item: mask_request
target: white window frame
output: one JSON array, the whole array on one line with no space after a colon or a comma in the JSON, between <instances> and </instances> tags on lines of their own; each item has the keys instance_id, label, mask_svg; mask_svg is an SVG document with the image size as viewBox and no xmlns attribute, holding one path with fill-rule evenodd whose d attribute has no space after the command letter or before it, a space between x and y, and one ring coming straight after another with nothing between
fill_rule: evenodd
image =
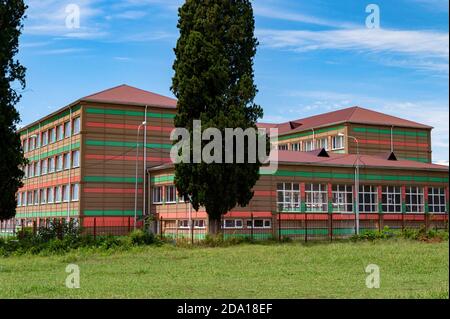
<instances>
[{"instance_id":1,"label":"white window frame","mask_svg":"<svg viewBox=\"0 0 450 319\"><path fill-rule=\"evenodd\" d=\"M287 151L289 149L288 144L279 144L278 146L278 150Z\"/></svg>"},{"instance_id":2,"label":"white window frame","mask_svg":"<svg viewBox=\"0 0 450 319\"><path fill-rule=\"evenodd\" d=\"M72 158L72 168L79 168L80 166L80 151L78 150L74 150L72 153L71 160Z\"/></svg>"},{"instance_id":3,"label":"white window frame","mask_svg":"<svg viewBox=\"0 0 450 319\"><path fill-rule=\"evenodd\" d=\"M301 211L301 196L300 183L288 182L281 182L277 184L277 211ZM298 196L298 202L295 202L295 197ZM279 196L282 196L282 200L281 202Z\"/></svg>"},{"instance_id":4,"label":"white window frame","mask_svg":"<svg viewBox=\"0 0 450 319\"><path fill-rule=\"evenodd\" d=\"M65 203L69 202L71 197L70 192L70 185L66 184L68 185L62 185L62 201Z\"/></svg>"},{"instance_id":5,"label":"white window frame","mask_svg":"<svg viewBox=\"0 0 450 319\"><path fill-rule=\"evenodd\" d=\"M250 219L247 220L247 228L260 229L271 229L272 227L272 221L271 219L257 218L252 220ZM263 222L263 226L255 226L255 224L257 221L261 221ZM267 221L269 225L265 225Z\"/></svg>"},{"instance_id":6,"label":"white window frame","mask_svg":"<svg viewBox=\"0 0 450 319\"><path fill-rule=\"evenodd\" d=\"M344 136L338 135L336 135L332 137L332 150L341 150L345 148L345 143ZM340 142L342 143L338 143L338 140L342 141ZM340 144L342 145L337 145Z\"/></svg>"},{"instance_id":7,"label":"white window frame","mask_svg":"<svg viewBox=\"0 0 450 319\"><path fill-rule=\"evenodd\" d=\"M312 139L310 139L303 142L305 152L314 151L315 149L314 140Z\"/></svg>"},{"instance_id":8,"label":"white window frame","mask_svg":"<svg viewBox=\"0 0 450 319\"><path fill-rule=\"evenodd\" d=\"M48 171L49 175L50 173L54 173L56 169L55 160L55 156L54 158L53 156L48 158Z\"/></svg>"},{"instance_id":9,"label":"white window frame","mask_svg":"<svg viewBox=\"0 0 450 319\"><path fill-rule=\"evenodd\" d=\"M323 138L319 138L316 140L317 148L318 149L322 149L329 150L328 139L329 138L325 137Z\"/></svg>"},{"instance_id":10,"label":"white window frame","mask_svg":"<svg viewBox=\"0 0 450 319\"><path fill-rule=\"evenodd\" d=\"M45 189L40 189L40 201L41 205L43 205L47 204L47 189L43 188Z\"/></svg>"},{"instance_id":11,"label":"white window frame","mask_svg":"<svg viewBox=\"0 0 450 319\"><path fill-rule=\"evenodd\" d=\"M406 207L406 213L424 213L425 211L424 194L424 188L419 186L407 186L406 189L406 195L405 199ZM414 198L418 202L414 203Z\"/></svg>"},{"instance_id":12,"label":"white window frame","mask_svg":"<svg viewBox=\"0 0 450 319\"><path fill-rule=\"evenodd\" d=\"M75 183L71 185L71 193L70 197L72 202L75 202L79 201L79 195L80 188L78 183Z\"/></svg>"},{"instance_id":13,"label":"white window frame","mask_svg":"<svg viewBox=\"0 0 450 319\"><path fill-rule=\"evenodd\" d=\"M177 191L175 185L166 185L165 188L165 203L168 204L173 204L177 203ZM170 194L171 194L175 197L169 199Z\"/></svg>"},{"instance_id":14,"label":"white window frame","mask_svg":"<svg viewBox=\"0 0 450 319\"><path fill-rule=\"evenodd\" d=\"M177 227L180 229L187 229L191 228L189 226L189 220L187 219L183 219L181 220L177 220Z\"/></svg>"},{"instance_id":15,"label":"white window frame","mask_svg":"<svg viewBox=\"0 0 450 319\"><path fill-rule=\"evenodd\" d=\"M55 187L55 203L61 203L62 201L62 186L60 185Z\"/></svg>"},{"instance_id":16,"label":"white window frame","mask_svg":"<svg viewBox=\"0 0 450 319\"><path fill-rule=\"evenodd\" d=\"M63 170L64 168L64 161L63 154L60 154L56 156L56 171L59 172Z\"/></svg>"},{"instance_id":17,"label":"white window frame","mask_svg":"<svg viewBox=\"0 0 450 319\"><path fill-rule=\"evenodd\" d=\"M430 213L434 213L438 214L443 213L447 213L447 203L446 192L444 187L429 187L428 190L428 208ZM443 199L443 203L439 202ZM436 199L438 200L436 204ZM437 208L437 210L434 209Z\"/></svg>"},{"instance_id":18,"label":"white window frame","mask_svg":"<svg viewBox=\"0 0 450 319\"><path fill-rule=\"evenodd\" d=\"M69 153L64 153L63 156L63 169L65 170L69 170L71 167L71 154Z\"/></svg>"},{"instance_id":19,"label":"white window frame","mask_svg":"<svg viewBox=\"0 0 450 319\"><path fill-rule=\"evenodd\" d=\"M80 132L81 126L80 128L81 123L80 121L80 117L77 117L73 119L72 124L72 134L75 135L79 134Z\"/></svg>"},{"instance_id":20,"label":"white window frame","mask_svg":"<svg viewBox=\"0 0 450 319\"><path fill-rule=\"evenodd\" d=\"M152 189L152 203L155 204L163 204L163 187L161 186L153 186Z\"/></svg>"},{"instance_id":21,"label":"white window frame","mask_svg":"<svg viewBox=\"0 0 450 319\"><path fill-rule=\"evenodd\" d=\"M64 139L64 124L59 124L61 125L58 125L56 129L57 133L57 141L60 141Z\"/></svg>"},{"instance_id":22,"label":"white window frame","mask_svg":"<svg viewBox=\"0 0 450 319\"><path fill-rule=\"evenodd\" d=\"M399 186L382 186L382 202L381 204L383 213L401 213L402 211L402 204L401 187ZM386 198L386 203L385 201Z\"/></svg>"},{"instance_id":23,"label":"white window frame","mask_svg":"<svg viewBox=\"0 0 450 319\"><path fill-rule=\"evenodd\" d=\"M49 204L53 204L54 202L54 187L50 187L46 189L47 193L47 203Z\"/></svg>"},{"instance_id":24,"label":"white window frame","mask_svg":"<svg viewBox=\"0 0 450 319\"><path fill-rule=\"evenodd\" d=\"M64 125L64 138L68 138L70 137L72 132L72 128L71 128L72 126L70 121L66 121L63 125Z\"/></svg>"},{"instance_id":25,"label":"white window frame","mask_svg":"<svg viewBox=\"0 0 450 319\"><path fill-rule=\"evenodd\" d=\"M378 190L376 185L360 185L359 194L359 212L370 213L377 213L378 211ZM370 210L365 209L366 205L370 206ZM369 201L366 201L366 195L369 195Z\"/></svg>"},{"instance_id":26,"label":"white window frame","mask_svg":"<svg viewBox=\"0 0 450 319\"><path fill-rule=\"evenodd\" d=\"M49 144L55 143L57 140L56 128L54 127L50 129L49 130Z\"/></svg>"},{"instance_id":27,"label":"white window frame","mask_svg":"<svg viewBox=\"0 0 450 319\"><path fill-rule=\"evenodd\" d=\"M296 142L298 143L292 143L291 146L291 150L294 151L300 152L301 150L301 142Z\"/></svg>"},{"instance_id":28,"label":"white window frame","mask_svg":"<svg viewBox=\"0 0 450 319\"><path fill-rule=\"evenodd\" d=\"M194 220L194 228L197 229L205 229L206 227L206 221L202 219L200 220ZM200 225L201 221L203 224L203 226Z\"/></svg>"},{"instance_id":29,"label":"white window frame","mask_svg":"<svg viewBox=\"0 0 450 319\"><path fill-rule=\"evenodd\" d=\"M48 161L47 159L43 159L42 161L41 159L41 175L44 175L48 174Z\"/></svg>"},{"instance_id":30,"label":"white window frame","mask_svg":"<svg viewBox=\"0 0 450 319\"><path fill-rule=\"evenodd\" d=\"M354 201L353 203L354 197L353 186L345 184L337 184L332 186L332 200L333 212L344 213L353 213ZM350 206L350 210L348 209Z\"/></svg>"},{"instance_id":31,"label":"white window frame","mask_svg":"<svg viewBox=\"0 0 450 319\"><path fill-rule=\"evenodd\" d=\"M323 184L307 183L305 186L305 202L306 212L328 212L328 184Z\"/></svg>"},{"instance_id":32,"label":"white window frame","mask_svg":"<svg viewBox=\"0 0 450 319\"><path fill-rule=\"evenodd\" d=\"M39 189L38 191L37 189L33 191L33 200L34 206L38 206L39 204Z\"/></svg>"},{"instance_id":33,"label":"white window frame","mask_svg":"<svg viewBox=\"0 0 450 319\"><path fill-rule=\"evenodd\" d=\"M244 225L243 220L241 219L224 219L223 222L223 228L226 229L242 229ZM227 227L226 222L232 222L233 224L233 226L228 226ZM238 220L241 224L241 226L238 226L237 224Z\"/></svg>"},{"instance_id":34,"label":"white window frame","mask_svg":"<svg viewBox=\"0 0 450 319\"><path fill-rule=\"evenodd\" d=\"M43 132L42 133L42 146L44 146L48 145L49 140L48 137L48 132L47 130Z\"/></svg>"}]
</instances>

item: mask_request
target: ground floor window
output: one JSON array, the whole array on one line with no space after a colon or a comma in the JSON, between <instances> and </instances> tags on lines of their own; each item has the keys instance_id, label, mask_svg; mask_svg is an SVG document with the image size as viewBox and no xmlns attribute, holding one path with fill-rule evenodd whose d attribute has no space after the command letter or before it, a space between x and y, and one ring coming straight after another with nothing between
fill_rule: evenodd
<instances>
[{"instance_id":1,"label":"ground floor window","mask_svg":"<svg viewBox=\"0 0 450 319\"><path fill-rule=\"evenodd\" d=\"M378 195L377 186L369 185L362 185L364 186L360 186L359 193L359 211L368 213L371 212L377 212L378 210Z\"/></svg>"},{"instance_id":2,"label":"ground floor window","mask_svg":"<svg viewBox=\"0 0 450 319\"><path fill-rule=\"evenodd\" d=\"M400 213L401 211L401 188L397 186L383 186L382 189L382 210L383 212L392 213Z\"/></svg>"},{"instance_id":3,"label":"ground floor window","mask_svg":"<svg viewBox=\"0 0 450 319\"><path fill-rule=\"evenodd\" d=\"M226 229L230 229L243 228L243 221L240 219L225 219L223 222L223 228Z\"/></svg>"},{"instance_id":4,"label":"ground floor window","mask_svg":"<svg viewBox=\"0 0 450 319\"><path fill-rule=\"evenodd\" d=\"M347 213L353 211L353 187L350 185L332 185L332 203L334 212L340 212Z\"/></svg>"},{"instance_id":5,"label":"ground floor window","mask_svg":"<svg viewBox=\"0 0 450 319\"><path fill-rule=\"evenodd\" d=\"M178 226L179 228L183 228L184 229L189 228L189 220L178 220Z\"/></svg>"},{"instance_id":6,"label":"ground floor window","mask_svg":"<svg viewBox=\"0 0 450 319\"><path fill-rule=\"evenodd\" d=\"M305 188L306 206L306 210L310 212L324 212L328 211L328 202L327 185L323 184L306 184Z\"/></svg>"},{"instance_id":7,"label":"ground floor window","mask_svg":"<svg viewBox=\"0 0 450 319\"><path fill-rule=\"evenodd\" d=\"M428 200L429 212L432 213L445 213L446 211L446 200L445 189L443 188L439 188L431 187L429 188L428 189Z\"/></svg>"},{"instance_id":8,"label":"ground floor window","mask_svg":"<svg viewBox=\"0 0 450 319\"><path fill-rule=\"evenodd\" d=\"M277 206L279 211L283 211L298 210L300 209L300 184L296 183L277 183Z\"/></svg>"},{"instance_id":9,"label":"ground floor window","mask_svg":"<svg viewBox=\"0 0 450 319\"><path fill-rule=\"evenodd\" d=\"M194 228L197 228L202 229L206 228L206 225L205 220L194 220Z\"/></svg>"},{"instance_id":10,"label":"ground floor window","mask_svg":"<svg viewBox=\"0 0 450 319\"><path fill-rule=\"evenodd\" d=\"M247 220L247 228L271 228L271 220L269 219L253 219L253 223L252 225L252 220Z\"/></svg>"},{"instance_id":11,"label":"ground floor window","mask_svg":"<svg viewBox=\"0 0 450 319\"><path fill-rule=\"evenodd\" d=\"M424 194L423 189L424 188L420 187L408 186L410 187L406 187L406 212L409 213L415 213L424 212Z\"/></svg>"}]
</instances>

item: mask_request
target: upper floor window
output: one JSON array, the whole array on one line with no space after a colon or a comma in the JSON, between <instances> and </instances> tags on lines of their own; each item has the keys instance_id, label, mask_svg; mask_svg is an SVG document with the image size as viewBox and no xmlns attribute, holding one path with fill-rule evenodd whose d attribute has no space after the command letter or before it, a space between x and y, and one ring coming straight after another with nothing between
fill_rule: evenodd
<instances>
[{"instance_id":1,"label":"upper floor window","mask_svg":"<svg viewBox=\"0 0 450 319\"><path fill-rule=\"evenodd\" d=\"M64 137L67 138L71 136L71 123L69 122L65 122L64 125Z\"/></svg>"},{"instance_id":2,"label":"upper floor window","mask_svg":"<svg viewBox=\"0 0 450 319\"><path fill-rule=\"evenodd\" d=\"M75 168L79 167L79 158L80 152L77 150L72 152L72 159L73 163L72 163L73 168Z\"/></svg>"},{"instance_id":3,"label":"upper floor window","mask_svg":"<svg viewBox=\"0 0 450 319\"><path fill-rule=\"evenodd\" d=\"M323 149L328 150L328 138L322 138L318 139L316 143L317 145L317 149Z\"/></svg>"},{"instance_id":4,"label":"upper floor window","mask_svg":"<svg viewBox=\"0 0 450 319\"><path fill-rule=\"evenodd\" d=\"M79 134L80 132L80 118L78 117L74 119L73 120L73 135Z\"/></svg>"},{"instance_id":5,"label":"upper floor window","mask_svg":"<svg viewBox=\"0 0 450 319\"><path fill-rule=\"evenodd\" d=\"M33 137L29 139L29 150L32 151L36 148L36 138Z\"/></svg>"},{"instance_id":6,"label":"upper floor window","mask_svg":"<svg viewBox=\"0 0 450 319\"><path fill-rule=\"evenodd\" d=\"M39 192L38 190L34 190L33 193L34 201L34 205L39 205Z\"/></svg>"},{"instance_id":7,"label":"upper floor window","mask_svg":"<svg viewBox=\"0 0 450 319\"><path fill-rule=\"evenodd\" d=\"M344 147L344 136L337 135L332 137L332 149L334 150L343 149Z\"/></svg>"},{"instance_id":8,"label":"upper floor window","mask_svg":"<svg viewBox=\"0 0 450 319\"><path fill-rule=\"evenodd\" d=\"M300 185L297 183L277 183L277 206L279 211L294 210L299 210L300 208L301 197L300 194Z\"/></svg>"},{"instance_id":9,"label":"upper floor window","mask_svg":"<svg viewBox=\"0 0 450 319\"><path fill-rule=\"evenodd\" d=\"M166 203L175 203L176 201L176 187L173 185L169 185L171 186L166 186Z\"/></svg>"},{"instance_id":10,"label":"upper floor window","mask_svg":"<svg viewBox=\"0 0 450 319\"><path fill-rule=\"evenodd\" d=\"M46 131L42 133L42 138L41 136L42 141L42 145L44 146L48 145L48 131Z\"/></svg>"},{"instance_id":11,"label":"upper floor window","mask_svg":"<svg viewBox=\"0 0 450 319\"><path fill-rule=\"evenodd\" d=\"M68 202L69 201L70 193L70 189L69 185L64 185L62 186L63 200L64 202Z\"/></svg>"},{"instance_id":12,"label":"upper floor window","mask_svg":"<svg viewBox=\"0 0 450 319\"><path fill-rule=\"evenodd\" d=\"M51 173L55 172L55 157L52 157L48 158L48 172Z\"/></svg>"},{"instance_id":13,"label":"upper floor window","mask_svg":"<svg viewBox=\"0 0 450 319\"><path fill-rule=\"evenodd\" d=\"M63 139L64 139L64 128L62 124L57 126L57 140L59 141Z\"/></svg>"},{"instance_id":14,"label":"upper floor window","mask_svg":"<svg viewBox=\"0 0 450 319\"><path fill-rule=\"evenodd\" d=\"M288 144L279 144L278 147L279 150L288 150Z\"/></svg>"},{"instance_id":15,"label":"upper floor window","mask_svg":"<svg viewBox=\"0 0 450 319\"><path fill-rule=\"evenodd\" d=\"M56 203L60 203L62 199L62 186L57 186L55 189L55 201Z\"/></svg>"},{"instance_id":16,"label":"upper floor window","mask_svg":"<svg viewBox=\"0 0 450 319\"><path fill-rule=\"evenodd\" d=\"M74 201L78 201L79 199L79 184L72 184L71 189L71 200Z\"/></svg>"},{"instance_id":17,"label":"upper floor window","mask_svg":"<svg viewBox=\"0 0 450 319\"><path fill-rule=\"evenodd\" d=\"M28 139L24 139L22 145L23 150L24 152L28 152Z\"/></svg>"},{"instance_id":18,"label":"upper floor window","mask_svg":"<svg viewBox=\"0 0 450 319\"><path fill-rule=\"evenodd\" d=\"M306 152L311 151L315 150L314 149L314 141L312 140L308 140L304 142L304 148Z\"/></svg>"},{"instance_id":19,"label":"upper floor window","mask_svg":"<svg viewBox=\"0 0 450 319\"><path fill-rule=\"evenodd\" d=\"M63 155L64 159L64 169L70 169L71 162L71 158L70 153L66 153Z\"/></svg>"},{"instance_id":20,"label":"upper floor window","mask_svg":"<svg viewBox=\"0 0 450 319\"><path fill-rule=\"evenodd\" d=\"M41 172L41 161L37 161L35 167L35 174L33 175L37 176L40 176Z\"/></svg>"},{"instance_id":21,"label":"upper floor window","mask_svg":"<svg viewBox=\"0 0 450 319\"><path fill-rule=\"evenodd\" d=\"M56 171L61 171L63 168L63 155L61 154L59 155L57 155L56 160Z\"/></svg>"},{"instance_id":22,"label":"upper floor window","mask_svg":"<svg viewBox=\"0 0 450 319\"><path fill-rule=\"evenodd\" d=\"M48 188L47 189L47 202L49 203L53 203L54 201L54 188L52 187Z\"/></svg>"},{"instance_id":23,"label":"upper floor window","mask_svg":"<svg viewBox=\"0 0 450 319\"><path fill-rule=\"evenodd\" d=\"M424 212L424 195L423 188L421 187L417 187L409 186L411 187L406 187L406 212L411 213L417 213Z\"/></svg>"},{"instance_id":24,"label":"upper floor window","mask_svg":"<svg viewBox=\"0 0 450 319\"><path fill-rule=\"evenodd\" d=\"M401 201L401 188L397 186L383 186L382 189L382 210L383 212L394 213L400 213L402 204Z\"/></svg>"},{"instance_id":25,"label":"upper floor window","mask_svg":"<svg viewBox=\"0 0 450 319\"><path fill-rule=\"evenodd\" d=\"M301 151L301 143L299 142L297 143L295 143L291 144L291 147L292 151Z\"/></svg>"},{"instance_id":26,"label":"upper floor window","mask_svg":"<svg viewBox=\"0 0 450 319\"><path fill-rule=\"evenodd\" d=\"M49 133L50 143L55 143L56 141L56 128L53 128L49 130Z\"/></svg>"},{"instance_id":27,"label":"upper floor window","mask_svg":"<svg viewBox=\"0 0 450 319\"><path fill-rule=\"evenodd\" d=\"M49 160L45 159L41 161L41 174L44 175L48 173L48 161Z\"/></svg>"},{"instance_id":28,"label":"upper floor window","mask_svg":"<svg viewBox=\"0 0 450 319\"><path fill-rule=\"evenodd\" d=\"M152 202L155 204L161 204L163 202L162 199L162 188L161 186L157 186L152 188Z\"/></svg>"},{"instance_id":29,"label":"upper floor window","mask_svg":"<svg viewBox=\"0 0 450 319\"><path fill-rule=\"evenodd\" d=\"M446 211L446 200L445 189L443 188L438 188L432 187L428 189L428 198L429 212L432 213L445 213Z\"/></svg>"}]
</instances>

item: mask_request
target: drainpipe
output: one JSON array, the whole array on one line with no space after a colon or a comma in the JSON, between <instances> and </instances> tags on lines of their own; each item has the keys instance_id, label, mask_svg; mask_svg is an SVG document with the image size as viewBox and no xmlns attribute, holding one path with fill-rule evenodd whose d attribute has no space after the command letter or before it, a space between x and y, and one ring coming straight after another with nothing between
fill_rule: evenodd
<instances>
[{"instance_id":1,"label":"drainpipe","mask_svg":"<svg viewBox=\"0 0 450 319\"><path fill-rule=\"evenodd\" d=\"M68 182L69 192L68 190L69 196L67 204L67 222L71 221L70 220L70 209L71 195L72 197L71 190L72 192L71 185L71 174L73 158L72 157L72 139L73 133L72 135L73 130L72 125L72 107L70 107L70 121L69 119L70 127L70 135L69 144L70 142L69 151L70 156L69 154L70 159L69 166L69 170L68 174L69 174Z\"/></svg>"},{"instance_id":2,"label":"drainpipe","mask_svg":"<svg viewBox=\"0 0 450 319\"><path fill-rule=\"evenodd\" d=\"M145 125L144 128L144 138L143 151L144 155L143 158L143 173L144 171L143 178L143 213L142 211L143 216L145 215L146 211L146 172L147 152L147 146L146 148L147 140L147 125ZM147 110L148 106L146 104L145 109L145 123L147 120Z\"/></svg>"}]
</instances>

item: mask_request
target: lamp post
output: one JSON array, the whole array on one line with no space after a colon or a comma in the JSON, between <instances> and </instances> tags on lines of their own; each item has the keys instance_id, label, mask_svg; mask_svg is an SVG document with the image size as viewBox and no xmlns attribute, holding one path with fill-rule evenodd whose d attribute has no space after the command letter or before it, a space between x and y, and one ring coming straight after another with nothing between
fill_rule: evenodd
<instances>
[{"instance_id":1,"label":"lamp post","mask_svg":"<svg viewBox=\"0 0 450 319\"><path fill-rule=\"evenodd\" d=\"M359 207L359 183L360 185L359 176L360 172L359 157L360 157L359 150L359 142L357 138L349 135L346 137L351 138L355 141L357 148L357 157L355 167L355 223L356 233L358 236L360 232ZM340 133L339 136L346 136L342 133Z\"/></svg>"},{"instance_id":2,"label":"lamp post","mask_svg":"<svg viewBox=\"0 0 450 319\"><path fill-rule=\"evenodd\" d=\"M138 126L136 142L136 151L135 170L135 197L134 216L134 230L136 230L137 222L137 202L138 182L138 166L139 146L139 139L140 131L143 126L146 126L147 122L145 120L144 122Z\"/></svg>"}]
</instances>

